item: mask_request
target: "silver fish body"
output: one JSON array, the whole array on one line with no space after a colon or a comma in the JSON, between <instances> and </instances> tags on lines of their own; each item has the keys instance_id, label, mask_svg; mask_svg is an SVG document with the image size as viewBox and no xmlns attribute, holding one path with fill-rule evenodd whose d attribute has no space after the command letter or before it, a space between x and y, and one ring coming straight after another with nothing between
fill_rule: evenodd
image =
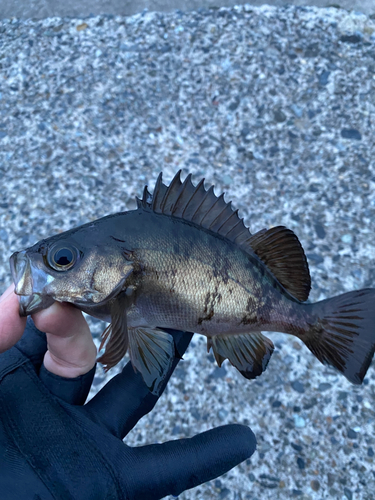
<instances>
[{"instance_id":1,"label":"silver fish body","mask_svg":"<svg viewBox=\"0 0 375 500\"><path fill-rule=\"evenodd\" d=\"M117 363L128 349L133 366L141 372L151 391L157 393L173 358L174 350L172 337L162 329L169 328L196 332L207 336L208 348L212 348L219 366L226 358L247 378L254 378L264 371L275 347L260 331L278 331L298 336L321 361L335 367L354 383L361 383L375 351L375 314L369 305L375 300L375 289L357 291L314 304L305 303L310 289L310 277L307 263L302 247L293 232L283 227L277 227L251 235L231 206L203 186L203 181L194 187L189 176L182 184L179 173L167 188L159 177L152 198L146 188L137 210L112 215L41 241L25 251L12 254L11 265L17 293L21 296L20 313L26 315L49 306L54 300L70 302L87 313L111 323L103 334L107 352L99 359L109 368Z\"/></svg>"}]
</instances>

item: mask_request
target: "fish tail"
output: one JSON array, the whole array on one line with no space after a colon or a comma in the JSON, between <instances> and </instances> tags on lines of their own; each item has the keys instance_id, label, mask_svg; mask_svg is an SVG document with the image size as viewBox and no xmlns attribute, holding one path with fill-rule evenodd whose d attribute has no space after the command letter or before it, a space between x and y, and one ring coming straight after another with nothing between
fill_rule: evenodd
<instances>
[{"instance_id":1,"label":"fish tail","mask_svg":"<svg viewBox=\"0 0 375 500\"><path fill-rule=\"evenodd\" d=\"M304 333L298 335L315 356L324 364L332 366L339 370L352 384L361 384L372 360L375 349L375 289L363 289L344 294L312 304L307 305L311 310L310 318L314 321L308 321L308 326Z\"/></svg>"}]
</instances>

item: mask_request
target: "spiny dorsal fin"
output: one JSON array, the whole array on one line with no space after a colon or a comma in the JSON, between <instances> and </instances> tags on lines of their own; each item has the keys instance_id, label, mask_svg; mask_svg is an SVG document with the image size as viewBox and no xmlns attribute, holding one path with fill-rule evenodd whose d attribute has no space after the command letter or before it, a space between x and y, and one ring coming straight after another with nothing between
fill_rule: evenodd
<instances>
[{"instance_id":1,"label":"spiny dorsal fin","mask_svg":"<svg viewBox=\"0 0 375 500\"><path fill-rule=\"evenodd\" d=\"M307 300L311 286L311 281L308 264L302 247L296 235L290 230L283 226L279 226L266 230L264 229L251 236L246 242L280 282L288 292L301 301Z\"/></svg>"},{"instance_id":2,"label":"spiny dorsal fin","mask_svg":"<svg viewBox=\"0 0 375 500\"><path fill-rule=\"evenodd\" d=\"M151 207L154 212L159 213L164 213L161 207L162 202L165 194L168 190L168 188L162 181L162 173L160 173L157 179L154 191L152 197L152 203Z\"/></svg>"},{"instance_id":3,"label":"spiny dorsal fin","mask_svg":"<svg viewBox=\"0 0 375 500\"><path fill-rule=\"evenodd\" d=\"M154 212L176 217L189 221L223 236L240 245L250 237L251 233L245 226L242 219L238 218L238 211L232 209L231 202L227 203L224 200L224 194L218 197L214 193L212 186L206 190L204 186L204 178L194 187L190 173L182 183L180 178L181 170L174 177L169 186L166 186L162 181L162 173L159 174L151 200L146 186L144 191L142 200L137 199L138 208L149 209L151 208Z\"/></svg>"},{"instance_id":4,"label":"spiny dorsal fin","mask_svg":"<svg viewBox=\"0 0 375 500\"><path fill-rule=\"evenodd\" d=\"M149 194L148 188L146 185L144 188L142 199L140 199L137 197L136 196L137 207L138 209L141 208L147 209L151 208L152 202L152 196L150 192Z\"/></svg>"}]
</instances>

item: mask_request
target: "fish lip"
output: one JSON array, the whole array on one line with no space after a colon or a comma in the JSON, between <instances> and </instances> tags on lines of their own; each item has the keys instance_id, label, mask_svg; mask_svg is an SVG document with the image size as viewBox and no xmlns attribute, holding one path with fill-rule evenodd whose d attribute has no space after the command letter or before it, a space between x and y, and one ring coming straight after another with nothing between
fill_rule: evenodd
<instances>
[{"instance_id":1,"label":"fish lip","mask_svg":"<svg viewBox=\"0 0 375 500\"><path fill-rule=\"evenodd\" d=\"M24 317L36 312L44 308L43 304L43 300L40 294L36 294L29 295L23 295L19 296L19 316Z\"/></svg>"},{"instance_id":2,"label":"fish lip","mask_svg":"<svg viewBox=\"0 0 375 500\"><path fill-rule=\"evenodd\" d=\"M42 295L38 293L36 293L29 295L19 295L19 314L22 318L32 314L36 313L51 306L55 301L53 298L45 295Z\"/></svg>"},{"instance_id":3,"label":"fish lip","mask_svg":"<svg viewBox=\"0 0 375 500\"><path fill-rule=\"evenodd\" d=\"M13 253L10 259L10 266L13 279L15 286L15 292L19 297L19 316L24 317L37 312L48 307L53 304L54 299L46 294L43 294L43 289L39 292L34 291L34 285L38 286L41 280L48 282L38 269L33 266L25 251Z\"/></svg>"},{"instance_id":4,"label":"fish lip","mask_svg":"<svg viewBox=\"0 0 375 500\"><path fill-rule=\"evenodd\" d=\"M10 264L13 280L15 284L15 293L18 295L33 295L33 285L31 275L30 262L27 256L25 251L13 253L10 259Z\"/></svg>"},{"instance_id":5,"label":"fish lip","mask_svg":"<svg viewBox=\"0 0 375 500\"><path fill-rule=\"evenodd\" d=\"M16 282L17 273L16 270L16 262L15 264L16 258L19 252L14 252L11 256L9 260L10 264L11 271L12 277L14 282Z\"/></svg>"}]
</instances>

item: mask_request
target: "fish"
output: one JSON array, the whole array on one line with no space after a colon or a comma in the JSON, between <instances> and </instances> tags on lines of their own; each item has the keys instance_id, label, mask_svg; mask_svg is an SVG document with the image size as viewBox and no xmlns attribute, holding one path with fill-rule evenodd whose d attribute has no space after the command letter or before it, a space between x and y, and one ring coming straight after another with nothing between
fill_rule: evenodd
<instances>
[{"instance_id":1,"label":"fish","mask_svg":"<svg viewBox=\"0 0 375 500\"><path fill-rule=\"evenodd\" d=\"M211 349L219 367L226 359L247 379L254 379L264 372L274 350L273 342L261 332L280 332L299 337L319 361L336 369L354 384L361 384L372 360L375 348L375 289L365 288L313 303L308 301L311 285L309 267L302 245L294 232L283 226L275 226L252 234L231 204L224 201L224 193L216 197L213 186L206 188L203 179L194 185L190 173L182 182L180 170L167 187L160 173L152 195L146 186L135 210L112 214L40 241L31 247L13 254L9 259L21 316L26 316L48 307L55 301L70 303L87 314L110 323L103 333L101 349L106 348L98 360L108 370L117 364L128 351L135 372L140 372L151 393L158 394L176 354L172 336L165 329L174 329L201 334L207 337L207 351Z\"/></svg>"}]
</instances>

